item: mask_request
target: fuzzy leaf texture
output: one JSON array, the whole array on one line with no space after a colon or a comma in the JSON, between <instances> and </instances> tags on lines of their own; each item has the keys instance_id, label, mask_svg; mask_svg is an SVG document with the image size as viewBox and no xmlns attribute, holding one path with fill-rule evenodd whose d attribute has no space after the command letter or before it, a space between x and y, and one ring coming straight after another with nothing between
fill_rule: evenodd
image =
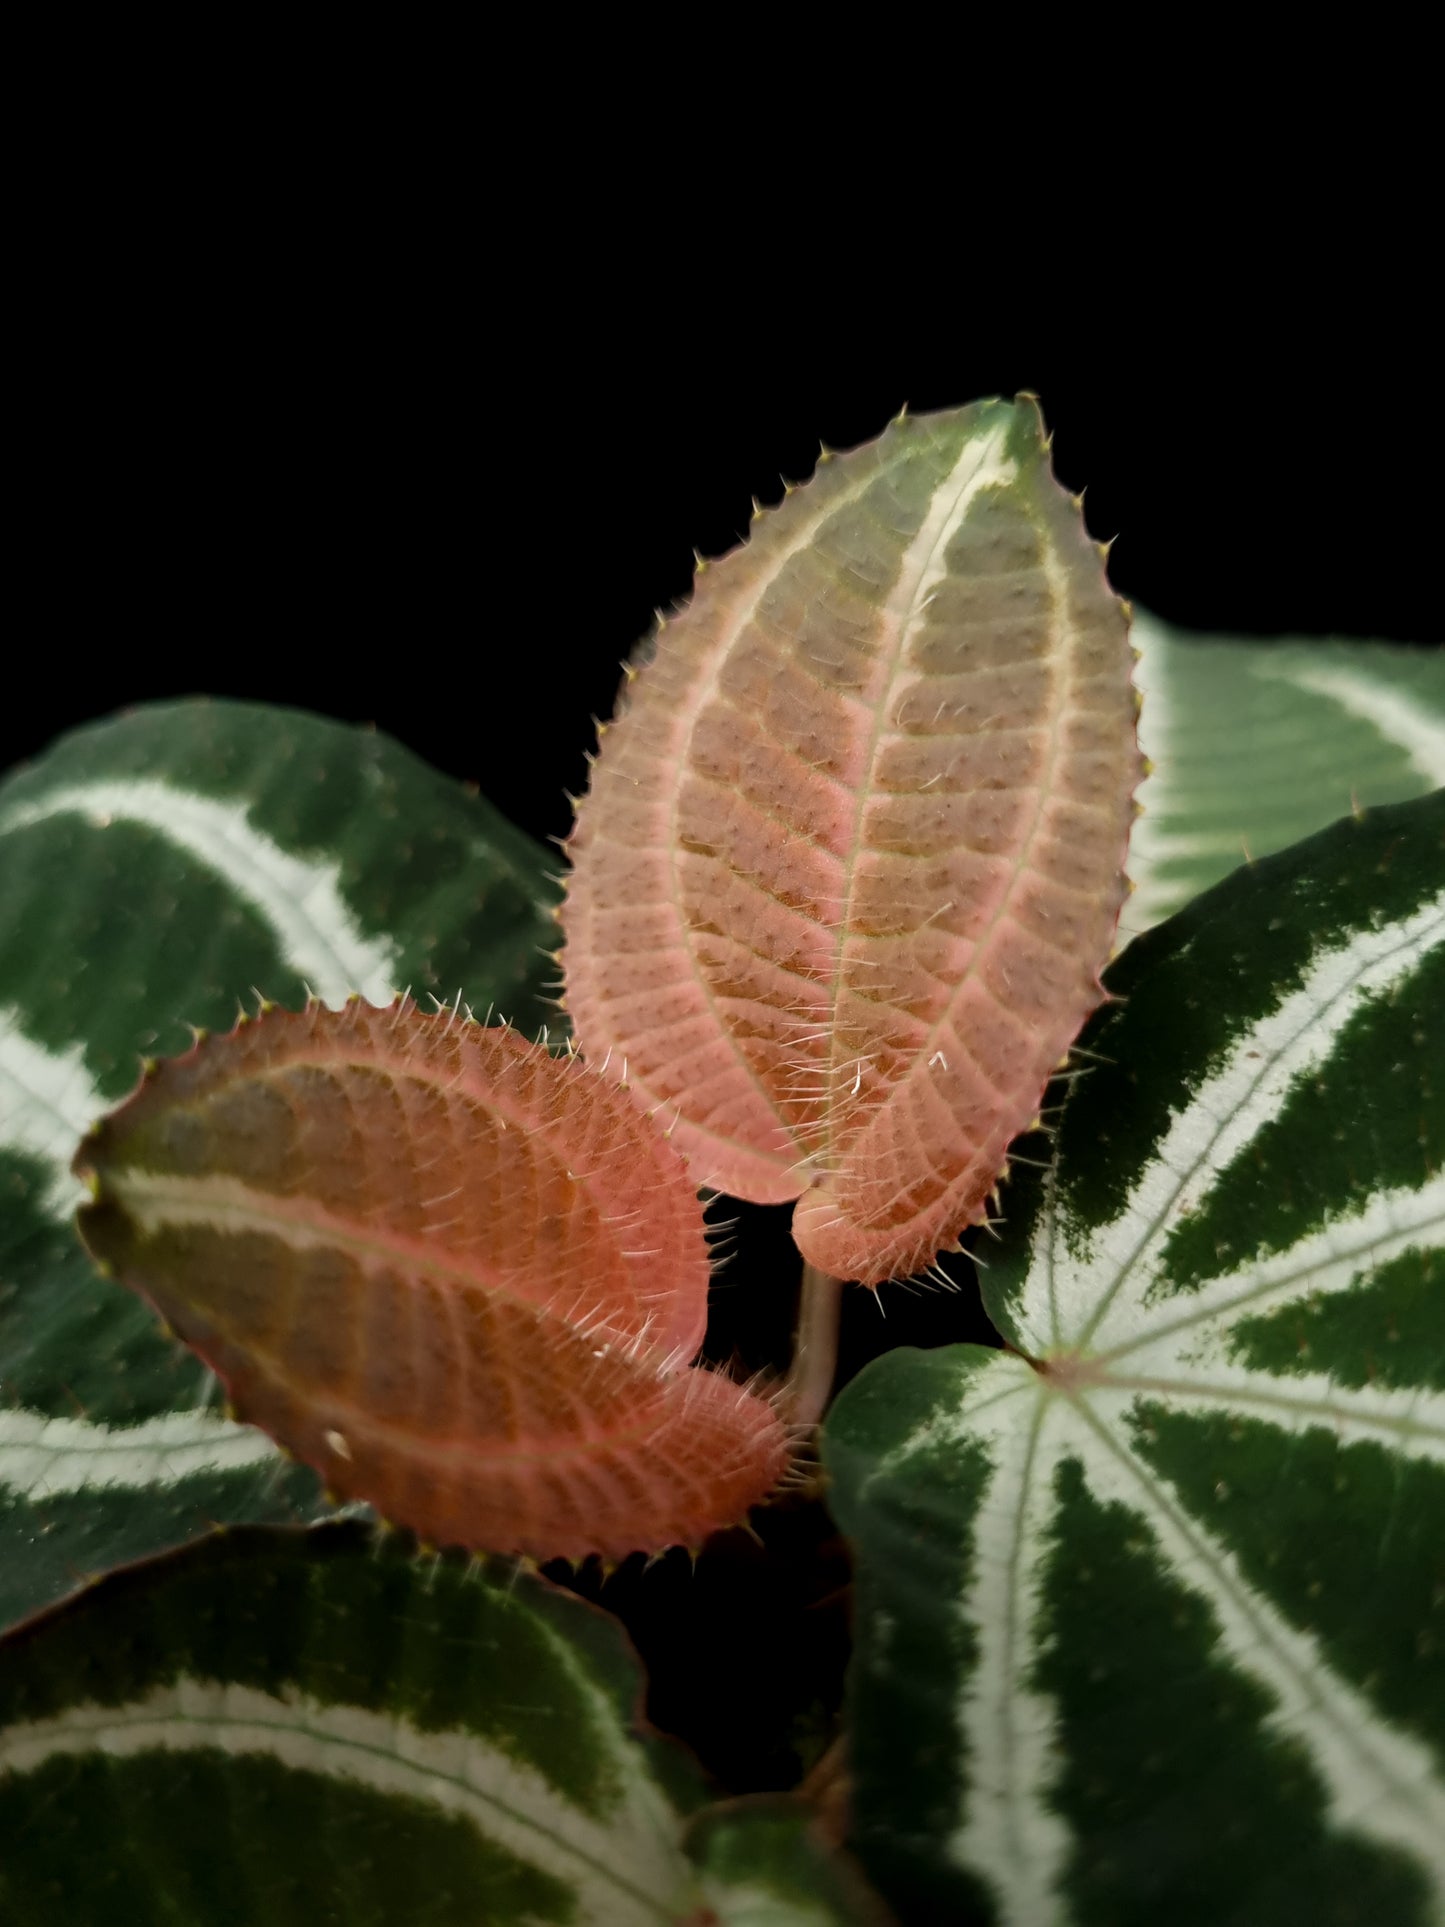
<instances>
[{"instance_id":1,"label":"fuzzy leaf texture","mask_svg":"<svg viewBox=\"0 0 1445 1927\"><path fill-rule=\"evenodd\" d=\"M879 1917L853 1872L812 1840L803 1810L781 1798L707 1810L700 1777L680 1749L637 1726L643 1680L620 1629L602 1613L503 1562L419 1562L352 1525L325 1525L305 1535L250 1529L123 1572L0 1644L0 1918L19 1927L66 1927L102 1920L207 1923L207 1927L305 1927L322 1920L360 1927L506 1927L655 1927L715 1920L722 1927L858 1927Z\"/></svg>"},{"instance_id":2,"label":"fuzzy leaf texture","mask_svg":"<svg viewBox=\"0 0 1445 1927\"><path fill-rule=\"evenodd\" d=\"M140 1291L223 1381L238 1412L324 1476L330 1488L437 1543L550 1558L656 1551L737 1522L776 1482L787 1458L786 1432L769 1403L723 1376L689 1366L704 1340L709 1269L701 1207L682 1159L624 1093L573 1059L446 1012L423 1016L408 999L382 1011L357 998L344 1010L275 1011L159 1066L81 1147L75 1166L95 1194L78 1219L86 1246L125 1283Z\"/></svg>"},{"instance_id":3,"label":"fuzzy leaf texture","mask_svg":"<svg viewBox=\"0 0 1445 1927\"><path fill-rule=\"evenodd\" d=\"M693 600L645 645L615 724L605 733L569 850L573 870L563 903L565 1001L583 1051L670 1115L698 1180L756 1202L798 1199L793 1232L807 1260L831 1275L874 1282L922 1268L983 1214L1012 1138L1032 1121L1046 1080L1095 1003L1119 910L1138 759L1127 618L1074 502L1052 479L1038 409L1027 399L896 421L877 443L823 461L813 480L756 520L747 545L700 569Z\"/></svg>"},{"instance_id":4,"label":"fuzzy leaf texture","mask_svg":"<svg viewBox=\"0 0 1445 1927\"><path fill-rule=\"evenodd\" d=\"M849 1696L857 1849L902 1916L1062 1927L1068 1922L1417 1924L1445 1920L1445 793L1353 817L1228 879L1128 948L1108 976L1117 998L1085 1032L1088 1070L1071 1083L1046 1167L1020 1166L1004 1236L982 1278L986 1306L1015 1351L960 1347L882 1357L845 1389L825 1427L836 1515L858 1550L857 1643Z\"/></svg>"},{"instance_id":5,"label":"fuzzy leaf texture","mask_svg":"<svg viewBox=\"0 0 1445 1927\"><path fill-rule=\"evenodd\" d=\"M193 1024L220 1031L258 994L300 1007L309 989L338 1005L355 989L381 1002L401 987L504 1012L529 1033L542 1021L552 898L544 852L477 797L429 769L387 736L288 710L216 700L153 705L72 733L0 784L0 1626L117 1566L231 1523L306 1520L325 1510L315 1477L282 1459L262 1433L224 1419L214 1377L161 1333L142 1303L96 1271L73 1234L72 1211L84 1194L68 1168L81 1133L134 1086L141 1056L184 1050Z\"/></svg>"}]
</instances>

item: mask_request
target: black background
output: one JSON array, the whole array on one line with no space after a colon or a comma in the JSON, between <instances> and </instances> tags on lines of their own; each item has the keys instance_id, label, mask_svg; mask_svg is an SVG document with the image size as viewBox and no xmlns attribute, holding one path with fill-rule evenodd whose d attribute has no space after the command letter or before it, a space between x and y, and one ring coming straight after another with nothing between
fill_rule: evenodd
<instances>
[{"instance_id":1,"label":"black background","mask_svg":"<svg viewBox=\"0 0 1445 1927\"><path fill-rule=\"evenodd\" d=\"M287 703L381 726L539 835L565 835L595 716L609 711L621 661L658 607L687 594L694 550L716 555L740 538L751 507L812 470L820 439L840 447L877 435L893 413L1034 389L1055 435L1055 465L1113 551L1115 585L1164 618L1205 630L1355 634L1439 644L1439 353L1410 254L1397 254L1388 280L1323 278L1319 261L1216 261L1193 277L1116 269L1076 288L1043 275L1013 289L965 255L934 290L861 305L810 255L792 290L742 283L661 228L651 264L604 229L461 255L452 231L349 239L251 233L130 238L110 224L93 236L95 268L35 294L12 406L12 652L20 673L0 713L4 762L37 753L59 730L137 700L201 691Z\"/></svg>"},{"instance_id":2,"label":"black background","mask_svg":"<svg viewBox=\"0 0 1445 1927\"><path fill-rule=\"evenodd\" d=\"M1041 241L1000 253L967 233L837 252L802 226L764 264L740 215L697 235L643 209L631 231L614 207L498 237L486 191L447 223L350 201L270 226L226 206L140 216L107 204L96 181L62 278L26 288L30 343L12 382L11 627L0 745L5 763L38 753L57 732L139 700L199 692L294 704L383 728L540 836L565 834L596 716L610 709L620 662L660 606L687 593L694 549L713 555L739 539L751 506L811 471L820 439L840 447L875 436L903 403L920 410L1028 387L1041 396L1062 480L1082 490L1094 535L1115 539L1114 583L1163 618L1209 631L1372 635L1439 646L1438 354L1412 247L1318 244L1178 260L1167 274L1140 251L1142 228L1100 229L1096 274L1082 280ZM623 1615L650 1666L651 1710L735 1790L795 1781L836 1705L847 1642L847 1559L820 1506L793 1502L758 1518L766 1549L739 1532L713 1542L694 1571L686 1555L576 1582ZM719 1276L710 1349L750 1369L785 1356L797 1262L783 1212L743 1210L733 1264ZM938 1343L983 1332L972 1294L918 1296L890 1290L885 1324L867 1293L850 1294L842 1342L849 1371L885 1342Z\"/></svg>"}]
</instances>

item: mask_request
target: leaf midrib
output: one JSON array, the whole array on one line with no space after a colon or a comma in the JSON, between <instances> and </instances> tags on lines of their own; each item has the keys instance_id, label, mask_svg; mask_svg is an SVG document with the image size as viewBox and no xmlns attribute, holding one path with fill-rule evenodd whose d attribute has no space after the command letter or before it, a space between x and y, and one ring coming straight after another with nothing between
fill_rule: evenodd
<instances>
[{"instance_id":1,"label":"leaf midrib","mask_svg":"<svg viewBox=\"0 0 1445 1927\"><path fill-rule=\"evenodd\" d=\"M629 1898L641 1904L663 1922L675 1922L676 1913L620 1873L491 1792L461 1778L368 1743L290 1721L246 1716L219 1721L177 1711L169 1712L161 1723L138 1707L131 1718L99 1719L82 1730L98 1736L160 1723L196 1731L199 1736L215 1732L218 1726L230 1725L292 1735L346 1753L383 1762L390 1768L402 1763L425 1778L456 1789L466 1802L492 1807L520 1827L540 1837L554 1852L558 1850ZM592 1825L598 1823L582 1809L573 1809ZM566 1798L551 1781L546 1782L559 1800ZM200 1737L195 1750L208 1750L207 1739ZM333 1776L345 1783L350 1777L340 1771ZM294 1770L284 1760L279 1762L283 1770ZM219 1748L215 1739L208 1743L212 1751ZM449 1728L455 1734L469 1729ZM480 1733L474 1737L487 1744Z\"/></svg>"},{"instance_id":2,"label":"leaf midrib","mask_svg":"<svg viewBox=\"0 0 1445 1927\"><path fill-rule=\"evenodd\" d=\"M1162 1482L1090 1407L1087 1397L1065 1392L1068 1402L1145 1495L1141 1515L1148 1523L1151 1503L1192 1547L1219 1590L1250 1625L1262 1650L1269 1652L1280 1671L1292 1677L1303 1701L1344 1740L1345 1755L1353 1754L1360 1742L1359 1730L1337 1716L1334 1707L1315 1692L1309 1676L1300 1672L1288 1652L1272 1641L1254 1608L1247 1587L1242 1591L1223 1570L1212 1542L1171 1499ZM1411 1812L1420 1810L1411 1796L1415 1789L1401 1783L1375 1752L1367 1752L1374 1775L1391 1786L1394 1797ZM1288 1714L1266 1682L1262 1682L1275 1701L1269 1717L1280 1722L1282 1731L1289 1731ZM1210 1604L1209 1595L1193 1585L1189 1589ZM1238 1665L1232 1655L1228 1663Z\"/></svg>"},{"instance_id":3,"label":"leaf midrib","mask_svg":"<svg viewBox=\"0 0 1445 1927\"><path fill-rule=\"evenodd\" d=\"M1182 1193L1204 1173L1216 1179L1221 1173L1213 1161L1219 1142L1231 1128L1238 1114L1249 1108L1262 1084L1274 1074L1280 1061L1333 1007L1356 995L1362 980L1400 952L1425 947L1415 937L1403 937L1390 949L1361 961L1359 968L1326 999L1303 1010L1299 1024L1270 1054L1263 1056L1234 1112L1212 1118L1206 1141L1187 1169L1173 1168L1174 1181L1155 1212L1138 1220L1138 1236L1125 1257L1119 1259L1114 1277L1097 1296L1092 1313L1072 1342L1077 1349L1084 1349L1128 1279L1140 1268L1141 1261L1155 1246ZM1198 1096L1230 1065L1273 1012L1242 1023L1214 1064L1204 1070L1198 1087L1190 1092L1183 1111L1172 1115L1144 1161L1145 1168L1166 1140L1175 1118L1201 1109ZM1331 946L1322 945L1307 959L1307 967L1320 961ZM1119 1218L1128 1216L1139 1190L1135 1187ZM1311 1066L1306 1059L1295 1076L1303 1077ZM1053 1235L1057 1237L1061 1228L1055 1217ZM1426 899L1418 908L1429 908L1434 900ZM1287 985L1281 996L1291 994Z\"/></svg>"},{"instance_id":4,"label":"leaf midrib","mask_svg":"<svg viewBox=\"0 0 1445 1927\"><path fill-rule=\"evenodd\" d=\"M1101 1391L1155 1393L1231 1406L1244 1403L1295 1415L1317 1413L1322 1424L1335 1428L1360 1421L1351 1413L1322 1398L1307 1397L1287 1398L1284 1393L1235 1384L1211 1384L1205 1376L1196 1379L1149 1374L1135 1377L1102 1374L1091 1379L1091 1387ZM1401 1437L1439 1440L1445 1447L1445 1427L1382 1414L1370 1414L1368 1423L1381 1430L1398 1433ZM1262 1371L1250 1372L1266 1388L1275 1375ZM1428 1396L1429 1387L1390 1387L1392 1394L1416 1389ZM1282 1386L1290 1381L1281 1376Z\"/></svg>"}]
</instances>

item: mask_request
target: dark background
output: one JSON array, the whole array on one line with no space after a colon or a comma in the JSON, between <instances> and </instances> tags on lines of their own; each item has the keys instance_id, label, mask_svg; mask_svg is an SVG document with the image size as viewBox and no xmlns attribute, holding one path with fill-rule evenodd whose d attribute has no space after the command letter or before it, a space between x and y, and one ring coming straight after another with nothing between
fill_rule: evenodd
<instances>
[{"instance_id":1,"label":"dark background","mask_svg":"<svg viewBox=\"0 0 1445 1927\"><path fill-rule=\"evenodd\" d=\"M107 232L110 272L35 300L12 413L12 638L27 681L0 709L3 761L36 753L59 730L137 700L200 691L292 703L379 726L485 794L536 835L565 834L595 716L609 711L621 661L658 607L687 593L694 549L714 555L739 539L751 507L812 470L820 438L841 447L875 436L903 403L920 410L1029 387L1041 396L1062 480L1084 491L1092 532L1112 539L1115 585L1164 618L1204 630L1354 634L1439 643L1439 357L1408 255L1385 283L1357 278L1353 304L1310 263L1213 262L1193 281L1119 272L1068 296L1042 285L989 301L966 255L936 291L859 309L809 258L804 289L782 298L762 284L722 301L723 267L668 263L663 287L648 287L636 253L568 255L565 246L458 260L454 242L363 248L229 236L157 255Z\"/></svg>"}]
</instances>

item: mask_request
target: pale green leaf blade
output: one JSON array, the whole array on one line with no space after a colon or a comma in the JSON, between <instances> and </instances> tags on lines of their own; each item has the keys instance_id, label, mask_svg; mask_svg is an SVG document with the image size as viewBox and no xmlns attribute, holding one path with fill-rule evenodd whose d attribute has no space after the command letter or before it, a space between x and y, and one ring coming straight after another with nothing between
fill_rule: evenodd
<instances>
[{"instance_id":1,"label":"pale green leaf blade","mask_svg":"<svg viewBox=\"0 0 1445 1927\"><path fill-rule=\"evenodd\" d=\"M68 1166L82 1132L134 1085L142 1056L184 1049L192 1025L223 1029L259 994L297 1007L310 987L326 1001L396 988L501 1011L531 1029L541 1021L553 895L542 852L489 809L384 737L298 713L216 701L157 705L75 733L0 785L0 1626L116 1565L183 1541L217 1523L314 1517L322 1507L314 1478L286 1464L260 1435L223 1419L212 1379L159 1334L138 1300L100 1278L79 1249L70 1220L79 1193Z\"/></svg>"},{"instance_id":2,"label":"pale green leaf blade","mask_svg":"<svg viewBox=\"0 0 1445 1927\"><path fill-rule=\"evenodd\" d=\"M899 1908L948 1903L962 1917L1027 1922L1440 1920L1445 1903L1445 793L1354 818L1232 877L1132 947L1109 974L1116 1001L1090 1027L1047 1166L1020 1165L1002 1245L988 1251L985 1300L1016 1353L959 1349L881 1358L843 1394L827 1427L837 1513L859 1548L859 1643L851 1695L860 1854ZM899 1765L909 1729L919 1767Z\"/></svg>"},{"instance_id":3,"label":"pale green leaf blade","mask_svg":"<svg viewBox=\"0 0 1445 1927\"><path fill-rule=\"evenodd\" d=\"M890 1918L847 1858L827 1850L803 1802L776 1796L755 1796L705 1808L687 1830L686 1845L698 1868L703 1899L725 1927L832 1927L832 1923L849 1923L859 1927L887 1927Z\"/></svg>"},{"instance_id":4,"label":"pale green leaf blade","mask_svg":"<svg viewBox=\"0 0 1445 1927\"><path fill-rule=\"evenodd\" d=\"M695 1769L671 1743L637 1732L642 1680L620 1628L604 1614L502 1562L417 1561L351 1526L303 1534L245 1531L116 1576L0 1643L0 1916L36 1927L96 1919L205 1921L209 1927L291 1927L331 1918L359 1927L567 1922L576 1927L644 1927L703 1918L825 1927L869 1919L787 1810L724 1811L691 1842L687 1832L704 1794Z\"/></svg>"},{"instance_id":5,"label":"pale green leaf blade","mask_svg":"<svg viewBox=\"0 0 1445 1927\"><path fill-rule=\"evenodd\" d=\"M1119 943L1167 917L1239 864L1278 851L1357 808L1410 799L1445 784L1445 654L1378 642L1325 639L1265 641L1212 637L1174 629L1145 612L1136 611L1132 635L1142 655L1135 677L1143 697L1138 737L1154 768L1138 792L1142 812L1131 841L1129 872L1135 887L1120 919Z\"/></svg>"}]
</instances>

